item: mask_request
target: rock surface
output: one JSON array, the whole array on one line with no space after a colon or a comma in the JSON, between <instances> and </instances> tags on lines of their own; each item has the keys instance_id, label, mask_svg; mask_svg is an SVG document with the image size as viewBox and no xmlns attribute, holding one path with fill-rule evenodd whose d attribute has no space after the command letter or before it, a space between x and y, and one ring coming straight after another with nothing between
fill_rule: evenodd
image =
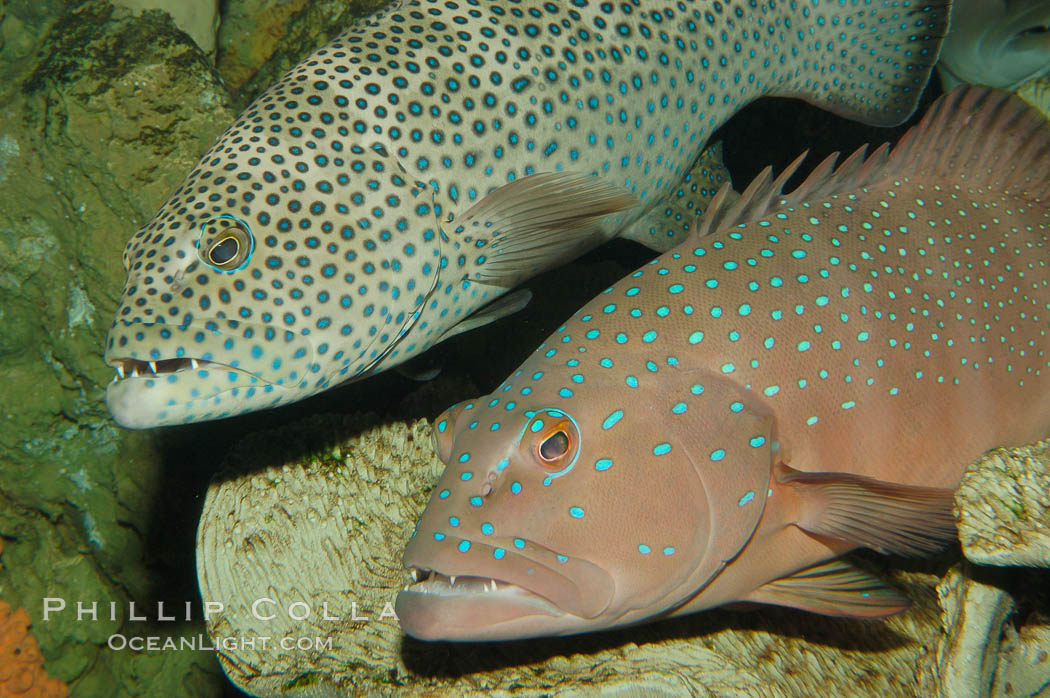
<instances>
[{"instance_id":1,"label":"rock surface","mask_svg":"<svg viewBox=\"0 0 1050 698\"><path fill-rule=\"evenodd\" d=\"M221 688L219 669L207 654L114 652L106 647L107 638L124 624L128 600L152 598L158 579L149 571L155 552L150 545L152 519L163 481L163 464L149 435L119 431L112 423L101 399L112 372L101 361L103 343L124 278L120 254L128 236L148 218L232 116L229 98L205 56L163 14L145 13L137 18L104 2L46 2L13 1L0 6L0 309L0 533L6 548L0 567L0 597L27 610L50 673L81 695L137 694L151 687L155 694L215 695ZM71 613L42 623L42 597L118 603L118 621L77 622Z\"/></svg>"},{"instance_id":2,"label":"rock surface","mask_svg":"<svg viewBox=\"0 0 1050 698\"><path fill-rule=\"evenodd\" d=\"M13 611L9 604L0 599L0 698L65 698L68 694L68 686L47 674L38 644L29 630L31 623L29 616L23 607ZM0 552L2 552L2 541L0 541Z\"/></svg>"},{"instance_id":3,"label":"rock surface","mask_svg":"<svg viewBox=\"0 0 1050 698\"><path fill-rule=\"evenodd\" d=\"M220 21L218 0L111 0L115 6L124 7L137 13L147 10L155 10L165 12L171 17L176 27L187 33L205 54L213 55L216 47L216 35Z\"/></svg>"},{"instance_id":4,"label":"rock surface","mask_svg":"<svg viewBox=\"0 0 1050 698\"><path fill-rule=\"evenodd\" d=\"M267 0L241 0L225 4L218 39L217 68L229 88L240 96L238 105L243 106L301 60L304 55L321 46L345 29L356 18L365 16L388 4L387 0Z\"/></svg>"},{"instance_id":5,"label":"rock surface","mask_svg":"<svg viewBox=\"0 0 1050 698\"><path fill-rule=\"evenodd\" d=\"M1045 441L1031 446L1013 449L997 449L987 454L968 468L956 496L956 518L964 555L975 564L1002 566L1050 567L1050 442Z\"/></svg>"}]
</instances>

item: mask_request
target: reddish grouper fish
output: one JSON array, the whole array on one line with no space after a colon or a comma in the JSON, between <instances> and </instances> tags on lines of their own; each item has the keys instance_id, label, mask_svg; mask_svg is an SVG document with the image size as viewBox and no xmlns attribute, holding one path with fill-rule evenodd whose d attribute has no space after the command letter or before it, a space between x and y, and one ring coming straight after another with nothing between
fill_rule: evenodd
<instances>
[{"instance_id":1,"label":"reddish grouper fish","mask_svg":"<svg viewBox=\"0 0 1050 698\"><path fill-rule=\"evenodd\" d=\"M779 191L797 163L773 182L768 170L732 205L722 193L687 240L614 285L582 308L493 393L447 411L434 425L438 449L447 465L403 558L416 581L398 596L396 608L405 632L421 639L491 640L587 632L740 602L776 604L832 615L880 617L904 610L908 600L839 558L854 547L908 555L927 554L953 540L952 495L967 464L994 446L1028 442L1050 434L1047 237L1050 220L1050 124L1013 96L984 88L961 88L940 99L895 148L856 153L835 169L830 158L790 195Z\"/></svg>"}]
</instances>

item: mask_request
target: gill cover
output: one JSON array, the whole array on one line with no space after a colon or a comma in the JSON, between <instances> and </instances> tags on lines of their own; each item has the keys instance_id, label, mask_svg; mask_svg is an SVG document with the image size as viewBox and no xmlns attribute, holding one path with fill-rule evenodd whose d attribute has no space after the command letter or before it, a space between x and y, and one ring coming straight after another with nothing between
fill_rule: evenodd
<instances>
[{"instance_id":1,"label":"gill cover","mask_svg":"<svg viewBox=\"0 0 1050 698\"><path fill-rule=\"evenodd\" d=\"M749 392L724 378L709 375L688 381L685 376L675 375L676 386L666 386L671 394L695 396L682 412L666 420L666 425L676 443L688 456L706 495L706 502L697 502L697 507L706 508L708 516L708 529L697 533L707 539L697 547L703 552L690 576L689 586L699 594L746 545L754 532L764 511L773 465L773 419L769 411Z\"/></svg>"}]
</instances>

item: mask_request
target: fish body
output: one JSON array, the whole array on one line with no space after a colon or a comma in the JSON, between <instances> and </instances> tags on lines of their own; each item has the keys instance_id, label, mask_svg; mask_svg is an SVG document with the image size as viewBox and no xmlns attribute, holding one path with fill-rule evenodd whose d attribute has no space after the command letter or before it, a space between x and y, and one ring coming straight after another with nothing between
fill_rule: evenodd
<instances>
[{"instance_id":1,"label":"fish body","mask_svg":"<svg viewBox=\"0 0 1050 698\"><path fill-rule=\"evenodd\" d=\"M694 200L708 184L690 175L707 139L734 111L761 95L798 96L847 116L878 124L899 123L911 113L937 54L949 10L947 0L902 3L886 0L779 2L433 2L399 4L355 25L295 68L253 102L209 151L153 219L131 238L123 255L128 277L104 355L118 375L107 391L107 406L120 425L138 428L213 419L283 404L396 365L449 336L520 308L525 296L499 298L517 283L620 234L664 251L682 237Z\"/></svg>"},{"instance_id":2,"label":"fish body","mask_svg":"<svg viewBox=\"0 0 1050 698\"><path fill-rule=\"evenodd\" d=\"M780 604L830 614L879 617L904 609L907 600L836 557L859 545L902 554L925 554L954 537L951 496L967 464L993 446L1029 442L1050 433L1049 338L1050 124L1014 97L981 89L955 91L940 101L891 153L883 146L864 161L860 151L832 172L830 159L790 195L781 196L782 178L760 177L732 207L719 196L694 236L620 281L583 307L494 392L446 412L435 424L437 448L448 465L403 556L417 582L398 595L397 611L406 632L424 639L485 640L583 632L741 601Z\"/></svg>"}]
</instances>

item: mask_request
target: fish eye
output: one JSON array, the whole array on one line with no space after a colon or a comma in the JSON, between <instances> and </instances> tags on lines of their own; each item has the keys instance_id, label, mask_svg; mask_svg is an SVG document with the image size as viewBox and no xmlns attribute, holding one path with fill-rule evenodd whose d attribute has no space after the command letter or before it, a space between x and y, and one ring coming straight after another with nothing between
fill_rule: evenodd
<instances>
[{"instance_id":1,"label":"fish eye","mask_svg":"<svg viewBox=\"0 0 1050 698\"><path fill-rule=\"evenodd\" d=\"M212 244L211 248L208 251L208 256L213 265L218 266L222 266L227 264L233 260L236 256L240 246L236 238L230 236Z\"/></svg>"},{"instance_id":2,"label":"fish eye","mask_svg":"<svg viewBox=\"0 0 1050 698\"><path fill-rule=\"evenodd\" d=\"M550 481L571 471L580 455L581 438L578 426L572 416L558 409L550 408L535 411L522 429L519 446L522 456L539 466L547 473L547 480Z\"/></svg>"},{"instance_id":3,"label":"fish eye","mask_svg":"<svg viewBox=\"0 0 1050 698\"><path fill-rule=\"evenodd\" d=\"M233 273L246 265L254 250L254 239L249 225L245 221L233 216L224 214L205 221L201 225L201 233L197 245L199 259L213 269L223 273Z\"/></svg>"},{"instance_id":4,"label":"fish eye","mask_svg":"<svg viewBox=\"0 0 1050 698\"><path fill-rule=\"evenodd\" d=\"M540 459L548 463L556 461L563 457L568 452L570 443L568 434L562 429L551 434L543 441L539 444L538 453Z\"/></svg>"}]
</instances>

